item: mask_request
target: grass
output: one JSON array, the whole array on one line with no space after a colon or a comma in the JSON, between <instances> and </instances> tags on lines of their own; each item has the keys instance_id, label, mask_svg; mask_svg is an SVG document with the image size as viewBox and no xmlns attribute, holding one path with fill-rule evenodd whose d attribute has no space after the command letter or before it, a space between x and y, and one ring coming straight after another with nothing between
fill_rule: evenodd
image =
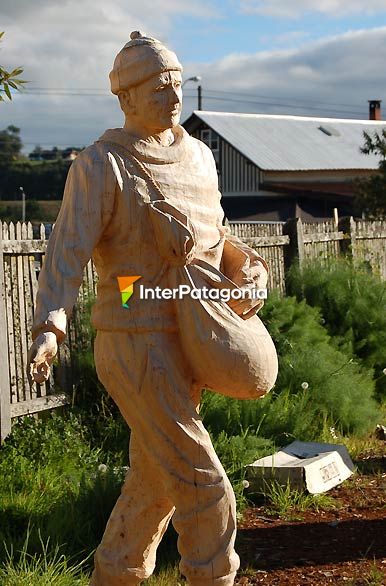
<instances>
[{"instance_id":1,"label":"grass","mask_svg":"<svg viewBox=\"0 0 386 586\"><path fill-rule=\"evenodd\" d=\"M100 541L107 519L119 492L123 477L124 454L117 455L93 446L89 427L84 425L81 419L67 414L66 418L53 415L43 422L28 418L16 425L11 436L0 449L0 586L88 586L92 563L92 553ZM229 436L224 432L214 436L214 445L230 477L237 495L239 511L247 504L243 494L244 465L274 449L272 441L257 437L247 430L236 436ZM264 492L266 514L290 520L298 519L302 512L335 509L340 503L327 494L313 495L292 489L289 484L282 486L272 482ZM177 586L185 583L178 572L175 535L168 532L160 547L158 572L145 583L151 586ZM375 447L372 439L352 441L351 447L354 452ZM375 567L368 576L369 582L362 582L367 586L376 586L383 583L376 581L377 572ZM343 441L341 435L337 441Z\"/></svg>"},{"instance_id":2,"label":"grass","mask_svg":"<svg viewBox=\"0 0 386 586\"><path fill-rule=\"evenodd\" d=\"M88 558L78 563L72 563L60 552L58 547L51 549L49 540L45 543L41 542L42 550L40 554L28 554L28 534L26 541L21 551L16 556L11 548L5 560L0 567L0 586L88 586L91 572L84 568L88 563ZM181 586L186 582L181 576L177 566L169 566L144 582L149 586Z\"/></svg>"},{"instance_id":3,"label":"grass","mask_svg":"<svg viewBox=\"0 0 386 586\"><path fill-rule=\"evenodd\" d=\"M70 565L65 558L61 556L56 557L52 556L47 559L42 556L30 556L27 554L22 560L16 563L10 558L9 561L0 568L0 580L1 586L88 586L90 578L89 573L82 573L80 565ZM186 583L179 573L178 567L172 567L163 570L158 574L143 582L149 586L181 586Z\"/></svg>"},{"instance_id":4,"label":"grass","mask_svg":"<svg viewBox=\"0 0 386 586\"><path fill-rule=\"evenodd\" d=\"M370 570L349 580L346 582L348 586L384 586L385 582L386 576L385 572L379 569L375 561L375 559Z\"/></svg>"},{"instance_id":5,"label":"grass","mask_svg":"<svg viewBox=\"0 0 386 586\"><path fill-rule=\"evenodd\" d=\"M151 577L143 583L149 586L181 586L186 583L180 574L177 566L170 566L160 571L160 573Z\"/></svg>"},{"instance_id":6,"label":"grass","mask_svg":"<svg viewBox=\"0 0 386 586\"><path fill-rule=\"evenodd\" d=\"M123 470L108 459L107 455L90 446L82 426L76 418L70 416L66 419L55 416L45 422L25 419L24 424L18 424L10 438L6 441L0 452L0 561L6 557L4 544L13 545L14 555L25 550L25 538L28 534L28 554L44 555L42 544L50 540L50 547L54 550L57 546L66 559L73 559L78 563L83 559L98 545L110 512L119 494L123 478ZM106 473L100 472L99 466L107 463Z\"/></svg>"},{"instance_id":7,"label":"grass","mask_svg":"<svg viewBox=\"0 0 386 586\"><path fill-rule=\"evenodd\" d=\"M124 476L127 454L111 453L92 446L93 432L83 424L81 418L68 413L66 418L53 414L44 421L27 418L15 425L11 435L0 449L0 586L88 586L92 563L92 554L100 541L112 508L118 497ZM170 585L182 583L177 569L172 566L176 560L176 545L174 532L169 530L160 547L160 564L157 575L149 584Z\"/></svg>"},{"instance_id":8,"label":"grass","mask_svg":"<svg viewBox=\"0 0 386 586\"><path fill-rule=\"evenodd\" d=\"M312 510L318 512L322 510L329 510L338 508L339 504L337 500L326 494L313 495L292 488L288 480L284 487L276 481L269 482L271 483L266 483L266 487L263 493L266 502L264 506L267 514L281 517L288 520L292 519L300 513Z\"/></svg>"},{"instance_id":9,"label":"grass","mask_svg":"<svg viewBox=\"0 0 386 586\"><path fill-rule=\"evenodd\" d=\"M25 542L21 551L15 556L13 550L7 551L6 559L0 567L0 582L2 586L88 586L89 580L88 574L83 573L82 569L85 562L72 564L66 559L64 555L60 554L58 545L51 550L49 539L45 543L41 540L42 552L39 554L32 554L28 553L29 534L27 532L27 537Z\"/></svg>"},{"instance_id":10,"label":"grass","mask_svg":"<svg viewBox=\"0 0 386 586\"><path fill-rule=\"evenodd\" d=\"M27 537L20 551L15 552L13 547L6 551L6 556L0 567L0 586L88 586L90 578L90 561L93 551L83 560L79 562L73 562L61 553L58 544L52 548L49 537L45 543L39 534L41 552L32 554L29 551L31 536L30 530L27 530ZM181 576L177 565L170 565L161 569L154 575L144 582L150 586L181 586L186 582Z\"/></svg>"},{"instance_id":11,"label":"grass","mask_svg":"<svg viewBox=\"0 0 386 586\"><path fill-rule=\"evenodd\" d=\"M378 454L382 455L384 450L385 442L377 439L372 436L363 438L351 437L337 438L336 443L341 443L345 445L349 452L353 460L357 459L360 456L364 456L367 454Z\"/></svg>"},{"instance_id":12,"label":"grass","mask_svg":"<svg viewBox=\"0 0 386 586\"><path fill-rule=\"evenodd\" d=\"M378 567L374 564L370 571L364 578L364 583L368 586L384 586L385 582L385 573L379 569L378 568Z\"/></svg>"}]
</instances>

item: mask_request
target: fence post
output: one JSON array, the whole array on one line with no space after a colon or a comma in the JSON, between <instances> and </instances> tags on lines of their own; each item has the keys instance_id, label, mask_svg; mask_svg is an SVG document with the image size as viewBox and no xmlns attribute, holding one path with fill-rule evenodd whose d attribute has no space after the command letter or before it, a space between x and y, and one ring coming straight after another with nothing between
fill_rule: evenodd
<instances>
[{"instance_id":1,"label":"fence post","mask_svg":"<svg viewBox=\"0 0 386 586\"><path fill-rule=\"evenodd\" d=\"M305 257L303 227L301 218L297 217L287 220L283 227L283 234L288 235L289 237L289 243L284 250L284 268L285 274L293 263L297 263L301 270ZM287 295L291 294L287 279L285 276L285 290Z\"/></svg>"},{"instance_id":2,"label":"fence post","mask_svg":"<svg viewBox=\"0 0 386 586\"><path fill-rule=\"evenodd\" d=\"M2 225L0 220L0 444L10 432L11 428L10 403L10 387L9 370L8 345L6 311L5 286L4 275L4 263L2 231Z\"/></svg>"},{"instance_id":3,"label":"fence post","mask_svg":"<svg viewBox=\"0 0 386 586\"><path fill-rule=\"evenodd\" d=\"M349 255L354 259L356 255L356 223L353 217L352 216L348 217L344 217L339 220L339 230L343 231L344 237L341 241L341 252L345 255Z\"/></svg>"},{"instance_id":4,"label":"fence post","mask_svg":"<svg viewBox=\"0 0 386 586\"><path fill-rule=\"evenodd\" d=\"M286 248L285 263L287 269L293 262L297 262L301 268L305 258L303 228L301 218L298 217L287 220L283 227L283 234L289 235L289 244Z\"/></svg>"}]
</instances>

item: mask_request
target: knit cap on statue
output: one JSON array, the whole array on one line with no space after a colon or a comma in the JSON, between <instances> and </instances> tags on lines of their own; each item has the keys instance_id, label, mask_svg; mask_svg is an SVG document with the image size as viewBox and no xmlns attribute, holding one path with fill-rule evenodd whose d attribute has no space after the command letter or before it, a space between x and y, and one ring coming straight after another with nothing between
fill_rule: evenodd
<instances>
[{"instance_id":1,"label":"knit cap on statue","mask_svg":"<svg viewBox=\"0 0 386 586\"><path fill-rule=\"evenodd\" d=\"M145 33L138 31L133 31L130 36L131 40L125 45L115 58L113 68L109 75L110 79L112 93L117 94L121 91L139 85L153 76L160 73L173 70L182 72L182 66L178 60L176 54L163 45L159 40L149 37Z\"/></svg>"}]
</instances>

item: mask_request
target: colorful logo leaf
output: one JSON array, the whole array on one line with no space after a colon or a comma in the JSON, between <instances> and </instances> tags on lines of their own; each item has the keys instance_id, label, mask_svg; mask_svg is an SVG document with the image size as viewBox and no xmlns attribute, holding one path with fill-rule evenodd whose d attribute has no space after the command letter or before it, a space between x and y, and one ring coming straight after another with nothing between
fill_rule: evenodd
<instances>
[{"instance_id":1,"label":"colorful logo leaf","mask_svg":"<svg viewBox=\"0 0 386 586\"><path fill-rule=\"evenodd\" d=\"M117 277L119 288L121 293L122 305L123 307L128 308L128 302L133 294L133 286L135 282L141 278L141 276L125 276L119 277Z\"/></svg>"}]
</instances>

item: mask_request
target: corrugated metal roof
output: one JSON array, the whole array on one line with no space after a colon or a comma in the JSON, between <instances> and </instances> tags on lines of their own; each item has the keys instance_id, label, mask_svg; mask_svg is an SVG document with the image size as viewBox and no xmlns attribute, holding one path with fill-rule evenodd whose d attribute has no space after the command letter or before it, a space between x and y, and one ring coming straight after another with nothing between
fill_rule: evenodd
<instances>
[{"instance_id":1,"label":"corrugated metal roof","mask_svg":"<svg viewBox=\"0 0 386 586\"><path fill-rule=\"evenodd\" d=\"M274 115L226 113L220 112L195 111L194 114L203 121L261 169L266 171L333 170L374 169L378 168L379 157L361 154L360 147L364 145L363 131L370 133L379 132L386 127L386 122L373 121ZM336 131L331 136L322 131L320 127Z\"/></svg>"}]
</instances>

